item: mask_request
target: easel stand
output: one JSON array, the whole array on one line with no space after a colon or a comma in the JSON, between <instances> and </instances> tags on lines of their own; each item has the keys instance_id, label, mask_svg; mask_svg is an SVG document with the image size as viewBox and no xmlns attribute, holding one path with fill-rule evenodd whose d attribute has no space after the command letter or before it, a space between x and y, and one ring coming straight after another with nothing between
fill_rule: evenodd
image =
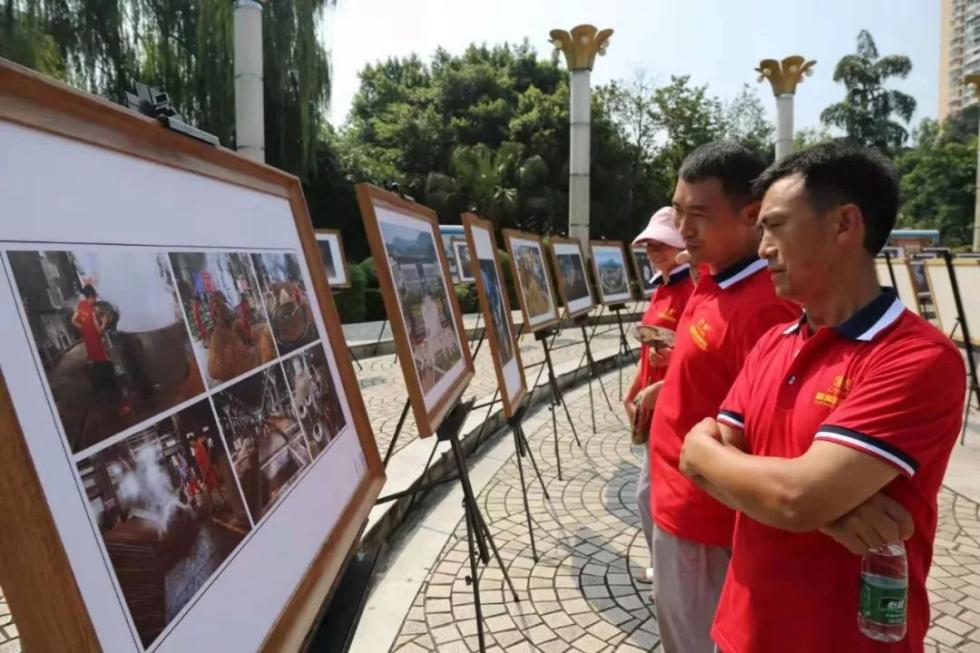
<instances>
[{"instance_id":1,"label":"easel stand","mask_svg":"<svg viewBox=\"0 0 980 653\"><path fill-rule=\"evenodd\" d=\"M548 380L552 395L549 407L553 427L554 443L558 480L563 480L561 468L559 440L557 426L557 417L555 411L557 406L561 405L564 410L577 444L581 448L579 437L566 403L564 401L555 373L549 344L549 340L553 335L553 329L542 329L535 333L535 339L541 342L546 366L548 373Z\"/></svg>"},{"instance_id":2,"label":"easel stand","mask_svg":"<svg viewBox=\"0 0 980 653\"><path fill-rule=\"evenodd\" d=\"M966 403L961 436L961 445L965 442L967 419L969 414L970 394L973 394L977 401L978 408L980 408L980 385L973 346L968 324L966 319L959 287L952 260L952 255L947 249L939 252L945 262L950 280L958 316L957 324L962 332L968 365L969 383L969 390ZM951 339L956 330L956 326L950 335Z\"/></svg>"},{"instance_id":3,"label":"easel stand","mask_svg":"<svg viewBox=\"0 0 980 653\"><path fill-rule=\"evenodd\" d=\"M377 356L381 341L386 327L388 322L386 317L383 321L374 345L373 356Z\"/></svg>"},{"instance_id":4,"label":"easel stand","mask_svg":"<svg viewBox=\"0 0 980 653\"><path fill-rule=\"evenodd\" d=\"M465 403L458 403L451 411L437 431L437 440L450 443L463 493L463 504L466 524L470 575L465 580L472 588L478 632L479 650L483 653L486 649L482 609L479 588L478 558L485 565L489 564L488 544L492 552L515 601L520 601L488 527L481 513L472 488L458 434L473 404L473 399Z\"/></svg>"},{"instance_id":5,"label":"easel stand","mask_svg":"<svg viewBox=\"0 0 980 653\"><path fill-rule=\"evenodd\" d=\"M407 416L410 404L407 398L403 405L403 410L397 423L396 428L385 454L383 458L383 465L386 467L393 453L405 420ZM480 335L478 342L473 353L473 359L477 356L483 343L486 331L484 330ZM431 462L433 456L431 453L428 461ZM426 468L427 471L429 463L427 463Z\"/></svg>"},{"instance_id":6,"label":"easel stand","mask_svg":"<svg viewBox=\"0 0 980 653\"><path fill-rule=\"evenodd\" d=\"M636 361L629 343L621 314L626 308L626 304L610 305L609 310L615 313L620 336L620 348L619 355L625 355L630 361L635 363ZM618 371L618 381L619 399L622 400L623 396L623 390L622 365L617 365Z\"/></svg>"},{"instance_id":7,"label":"easel stand","mask_svg":"<svg viewBox=\"0 0 980 653\"><path fill-rule=\"evenodd\" d=\"M529 533L533 560L538 563L538 557L534 535L533 524L528 498L522 460L525 457L529 458L540 485L545 498L551 500L522 427L523 419L527 409L526 405L518 410L513 417L507 420L513 434L516 452L516 458L519 474L525 511Z\"/></svg>"},{"instance_id":8,"label":"easel stand","mask_svg":"<svg viewBox=\"0 0 980 653\"><path fill-rule=\"evenodd\" d=\"M575 318L575 324L580 327L583 339L585 350L585 357L588 364L589 372L587 379L589 390L590 412L593 434L597 433L597 429L595 419L595 413L591 379L595 377L599 385L608 407L612 411L613 407L600 375L598 373L595 361L591 351L591 338L587 331L587 325L588 315L583 315Z\"/></svg>"}]
</instances>

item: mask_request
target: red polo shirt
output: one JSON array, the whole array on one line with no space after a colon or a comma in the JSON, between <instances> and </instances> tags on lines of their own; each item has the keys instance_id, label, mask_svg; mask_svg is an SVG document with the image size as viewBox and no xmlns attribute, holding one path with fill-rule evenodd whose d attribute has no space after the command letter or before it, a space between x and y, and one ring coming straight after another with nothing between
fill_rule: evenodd
<instances>
[{"instance_id":1,"label":"red polo shirt","mask_svg":"<svg viewBox=\"0 0 980 653\"><path fill-rule=\"evenodd\" d=\"M665 328L676 332L679 319L694 289L694 284L690 274L690 266L685 264L672 269L666 278L659 273L653 277L652 282L655 290L641 323L645 325ZM663 379L666 373L667 366L652 367L648 359L649 345L642 344L640 354L640 377L643 388Z\"/></svg>"},{"instance_id":2,"label":"red polo shirt","mask_svg":"<svg viewBox=\"0 0 980 653\"><path fill-rule=\"evenodd\" d=\"M733 554L711 635L725 653L813 652L844 651L849 653L921 651L930 620L926 585L937 521L937 498L947 463L961 426L965 388L965 365L953 342L923 319L906 310L891 288L886 291L842 325L810 332L804 321L769 331L752 352L720 411L719 420L744 430L750 454L791 458L803 455L814 439L837 443L878 458L894 466L900 474L883 491L903 505L915 519L915 534L907 543L909 581L907 634L901 643L880 644L862 635L857 626L860 559L823 533L793 533L765 526L739 513L734 536Z\"/></svg>"},{"instance_id":3,"label":"red polo shirt","mask_svg":"<svg viewBox=\"0 0 980 653\"><path fill-rule=\"evenodd\" d=\"M679 320L676 343L657 404L651 427L651 511L658 526L676 537L715 546L730 546L735 513L699 488L679 471L680 448L687 432L701 419L715 415L753 345L773 325L796 319L800 313L799 306L783 301L776 296L765 262L754 257L715 275L702 275Z\"/></svg>"}]
</instances>

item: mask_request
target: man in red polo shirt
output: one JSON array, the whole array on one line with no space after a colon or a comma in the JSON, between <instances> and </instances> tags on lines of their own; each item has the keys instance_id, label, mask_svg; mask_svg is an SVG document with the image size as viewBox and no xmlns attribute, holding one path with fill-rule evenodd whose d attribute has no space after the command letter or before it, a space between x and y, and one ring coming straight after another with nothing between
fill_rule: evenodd
<instances>
[{"instance_id":1,"label":"man in red polo shirt","mask_svg":"<svg viewBox=\"0 0 980 653\"><path fill-rule=\"evenodd\" d=\"M687 435L682 454L682 470L738 512L730 569L711 633L724 653L921 651L930 620L926 583L936 528L938 491L961 424L966 383L964 363L954 344L936 329L904 307L893 290L879 288L873 258L885 242L896 220L899 179L890 162L871 150L830 143L794 155L772 166L756 183L757 192L765 192L759 222L764 232L759 251L768 261L778 293L805 306L804 318L766 333L749 356L716 420L704 419ZM858 624L861 553L904 538L908 559L907 632L902 642L886 644L863 635Z\"/></svg>"},{"instance_id":2,"label":"man in red polo shirt","mask_svg":"<svg viewBox=\"0 0 980 653\"><path fill-rule=\"evenodd\" d=\"M653 542L654 574L657 585L656 611L664 650L668 653L711 653L710 628L729 561L734 513L691 482L678 468L683 436L702 418L715 415L753 344L773 325L799 317L799 308L776 297L765 261L758 259L757 201L752 201L752 181L764 170L764 163L748 149L729 143L711 143L695 149L683 162L673 199L677 223L693 263L705 269L678 322L676 342L656 406L650 432L650 474L653 491L652 507L655 523Z\"/></svg>"},{"instance_id":3,"label":"man in red polo shirt","mask_svg":"<svg viewBox=\"0 0 980 653\"><path fill-rule=\"evenodd\" d=\"M633 241L633 245L645 246L648 259L657 272L652 280L655 290L641 322L643 326L656 327L676 332L678 321L694 288L689 263L679 264L675 261L685 245L683 239L675 224L675 216L672 207L663 207L652 216L648 225ZM644 342L641 346L640 357L631 385L623 401L630 424L647 424L667 368L671 347L657 349ZM648 442L644 444L643 463L637 481L636 498L648 551L652 554L653 523L650 502L650 484ZM652 564L634 577L640 583L653 583Z\"/></svg>"}]
</instances>

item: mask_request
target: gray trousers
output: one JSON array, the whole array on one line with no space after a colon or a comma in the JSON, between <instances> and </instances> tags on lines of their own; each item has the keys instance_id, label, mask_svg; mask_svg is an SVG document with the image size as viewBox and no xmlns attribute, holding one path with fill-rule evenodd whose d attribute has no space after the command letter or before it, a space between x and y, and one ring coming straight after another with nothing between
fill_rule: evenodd
<instances>
[{"instance_id":1,"label":"gray trousers","mask_svg":"<svg viewBox=\"0 0 980 653\"><path fill-rule=\"evenodd\" d=\"M654 523L651 515L650 504L651 483L648 445L644 444L643 462L636 485L636 499L642 526L647 545L647 550L650 555L650 561L649 566L652 566L653 534Z\"/></svg>"},{"instance_id":2,"label":"gray trousers","mask_svg":"<svg viewBox=\"0 0 980 653\"><path fill-rule=\"evenodd\" d=\"M653 544L654 575L657 583L655 608L664 653L713 653L716 648L710 636L711 627L731 556L731 550L726 547L711 546L677 538L654 525Z\"/></svg>"}]
</instances>

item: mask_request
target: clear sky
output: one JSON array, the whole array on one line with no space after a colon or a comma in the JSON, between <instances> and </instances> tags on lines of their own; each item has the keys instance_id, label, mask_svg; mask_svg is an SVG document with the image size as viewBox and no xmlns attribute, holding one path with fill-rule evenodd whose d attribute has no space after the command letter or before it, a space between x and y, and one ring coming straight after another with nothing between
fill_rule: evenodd
<instances>
[{"instance_id":1,"label":"clear sky","mask_svg":"<svg viewBox=\"0 0 980 653\"><path fill-rule=\"evenodd\" d=\"M832 82L833 67L842 55L855 51L857 31L869 28L882 54L905 54L912 58L913 69L908 79L895 82L894 87L914 95L919 105L912 122L937 115L940 26L940 0L562 0L340 0L329 14L325 34L333 65L331 123L342 125L359 84L358 73L365 64L415 52L427 60L438 46L459 54L471 43L521 42L526 36L543 57L551 54L548 32L553 28L569 29L581 22L615 30L606 56L598 58L593 71L593 84L632 77L637 69L645 69L654 81L666 82L671 74L689 74L695 83L708 85L711 92L725 100L732 98L744 82L756 87L770 116L774 114L774 102L768 82L758 85L754 69L762 58L781 58L795 53L818 61L813 73L796 92L796 127L818 126L821 108L843 97L843 86Z\"/></svg>"}]
</instances>

